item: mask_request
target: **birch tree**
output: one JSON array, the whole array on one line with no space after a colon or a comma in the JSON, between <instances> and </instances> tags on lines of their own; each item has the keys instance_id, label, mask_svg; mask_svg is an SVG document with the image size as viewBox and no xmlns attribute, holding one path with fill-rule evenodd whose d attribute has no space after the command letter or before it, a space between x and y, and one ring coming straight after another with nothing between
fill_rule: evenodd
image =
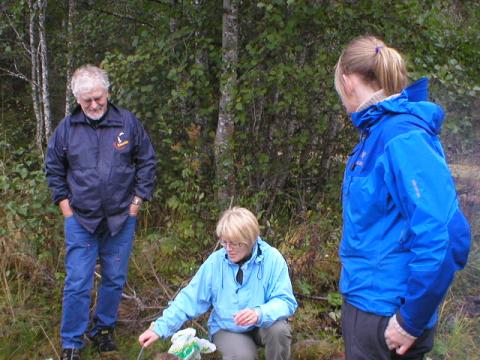
<instances>
[{"instance_id":1,"label":"birch tree","mask_svg":"<svg viewBox=\"0 0 480 360\"><path fill-rule=\"evenodd\" d=\"M74 36L73 24L74 24L76 17L76 0L69 0L68 7L67 37L67 50L66 73L66 80L65 103L65 116L69 115L71 108L72 104L71 83L71 78L73 70L74 64L73 58L74 58L73 48Z\"/></svg>"},{"instance_id":2,"label":"birch tree","mask_svg":"<svg viewBox=\"0 0 480 360\"><path fill-rule=\"evenodd\" d=\"M29 50L31 65L31 78L30 82L31 86L31 93L32 101L36 122L36 127L35 140L37 149L42 149L44 129L42 112L40 106L40 94L38 72L38 56L36 44L36 28L37 8L37 4L32 1L34 0L28 0L29 12L29 43L30 47Z\"/></svg>"},{"instance_id":3,"label":"birch tree","mask_svg":"<svg viewBox=\"0 0 480 360\"><path fill-rule=\"evenodd\" d=\"M46 38L45 21L45 17L47 5L47 0L37 0L38 10L38 18L39 40L41 67L42 93L43 112L44 118L43 122L44 126L44 135L47 142L51 133L51 114L49 98L48 68L48 59Z\"/></svg>"},{"instance_id":4,"label":"birch tree","mask_svg":"<svg viewBox=\"0 0 480 360\"><path fill-rule=\"evenodd\" d=\"M216 182L218 187L217 196L220 208L227 208L229 200L232 201L235 192L234 177L233 151L232 147L233 143L234 125L234 95L237 84L238 40L238 0L224 0L223 6L224 10L223 21L222 47L223 61L220 88L221 95L219 105L219 114L214 147L215 151Z\"/></svg>"}]
</instances>

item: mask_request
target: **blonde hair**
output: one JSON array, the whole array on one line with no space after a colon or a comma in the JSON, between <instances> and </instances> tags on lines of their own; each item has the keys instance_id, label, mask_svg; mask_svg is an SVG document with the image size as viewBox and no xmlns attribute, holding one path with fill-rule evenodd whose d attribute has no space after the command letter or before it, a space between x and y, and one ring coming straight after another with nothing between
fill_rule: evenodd
<instances>
[{"instance_id":1,"label":"blonde hair","mask_svg":"<svg viewBox=\"0 0 480 360\"><path fill-rule=\"evenodd\" d=\"M99 86L103 87L107 91L108 91L110 84L107 73L105 71L98 67L90 64L86 64L78 68L74 73L71 80L71 88L74 95L77 99L81 93L88 92L94 89Z\"/></svg>"},{"instance_id":2,"label":"blonde hair","mask_svg":"<svg viewBox=\"0 0 480 360\"><path fill-rule=\"evenodd\" d=\"M250 246L253 245L260 233L258 221L254 214L245 208L239 207L235 207L224 211L216 227L216 234L219 239L244 243Z\"/></svg>"},{"instance_id":3,"label":"blonde hair","mask_svg":"<svg viewBox=\"0 0 480 360\"><path fill-rule=\"evenodd\" d=\"M341 97L345 97L343 75L355 74L360 75L365 82L373 86L374 88L383 89L386 97L401 92L407 84L407 72L405 62L401 54L396 50L388 46L381 40L373 36L362 36L351 41L343 51L336 65L335 72L335 88Z\"/></svg>"}]
</instances>

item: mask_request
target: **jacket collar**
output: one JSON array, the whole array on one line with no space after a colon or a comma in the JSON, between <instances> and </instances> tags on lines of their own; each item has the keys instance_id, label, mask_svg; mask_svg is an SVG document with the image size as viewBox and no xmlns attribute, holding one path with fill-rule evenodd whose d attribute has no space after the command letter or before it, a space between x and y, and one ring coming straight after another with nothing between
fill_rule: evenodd
<instances>
[{"instance_id":1,"label":"jacket collar","mask_svg":"<svg viewBox=\"0 0 480 360\"><path fill-rule=\"evenodd\" d=\"M403 109L405 104L408 102L418 102L428 100L428 90L429 82L427 78L422 78L407 87L397 96L390 97L382 101L372 105L358 112L351 113L352 124L356 127L361 130L369 129L380 121L382 115L388 112L395 113L404 112L399 110Z\"/></svg>"},{"instance_id":2,"label":"jacket collar","mask_svg":"<svg viewBox=\"0 0 480 360\"><path fill-rule=\"evenodd\" d=\"M113 127L122 126L123 124L119 108L109 101L108 106L107 112L104 119L99 125L99 127L105 126L106 127ZM75 124L88 124L84 113L79 105L77 105L72 112L71 118L71 122Z\"/></svg>"}]
</instances>

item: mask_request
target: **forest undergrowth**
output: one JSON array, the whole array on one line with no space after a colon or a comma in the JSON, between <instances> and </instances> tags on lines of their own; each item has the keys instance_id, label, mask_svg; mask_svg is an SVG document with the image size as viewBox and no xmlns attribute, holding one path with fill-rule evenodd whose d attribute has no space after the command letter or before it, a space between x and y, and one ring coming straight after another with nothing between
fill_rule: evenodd
<instances>
[{"instance_id":1,"label":"forest undergrowth","mask_svg":"<svg viewBox=\"0 0 480 360\"><path fill-rule=\"evenodd\" d=\"M4 204L0 211L0 244L2 256L0 260L0 359L59 359L59 340L62 288L65 275L63 265L64 253L62 219L55 206L51 205L38 155L24 150L12 151L8 144L1 143L0 190ZM267 240L279 248L288 262L299 307L292 319L294 359L342 359L342 347L340 321L340 309L341 299L338 293L337 284L340 267L337 252L341 231L338 209L325 207L317 212L305 212L288 221L262 221L262 233ZM122 354L125 359L135 359L140 349L136 338L162 311L167 304L188 281L202 262L217 247L213 235L215 216L211 216L200 230L187 235L182 229L186 217L193 216L163 208L165 222L152 218L154 204L150 204L141 215L130 265L129 277L120 309L119 320L116 332ZM475 236L467 268L458 275L441 308L435 348L428 356L432 359L478 359L478 334L480 330L480 301L479 297L480 263L478 229L474 229ZM162 359L169 346L169 341L161 341L145 352L144 359ZM196 321L185 324L197 329L199 336L206 337L206 315ZM97 356L91 348L87 346L82 358L93 359ZM215 359L215 354L206 358Z\"/></svg>"}]
</instances>

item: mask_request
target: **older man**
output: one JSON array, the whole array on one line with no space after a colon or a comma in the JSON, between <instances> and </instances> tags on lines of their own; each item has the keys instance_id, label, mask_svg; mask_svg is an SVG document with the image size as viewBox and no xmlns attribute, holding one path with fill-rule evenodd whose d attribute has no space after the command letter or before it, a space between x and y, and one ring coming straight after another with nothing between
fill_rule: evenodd
<instances>
[{"instance_id":1,"label":"older man","mask_svg":"<svg viewBox=\"0 0 480 360\"><path fill-rule=\"evenodd\" d=\"M90 65L85 65L76 70L72 78L72 90L79 105L72 114L61 121L49 142L46 158L46 174L53 200L60 208L64 217L66 251L65 258L66 275L63 299L63 311L61 325L62 359L80 359L80 350L84 345L83 339L89 324L89 311L95 266L98 257L101 268L101 277L92 327L87 335L102 354L118 351L112 335L117 318L117 312L127 275L129 256L132 248L137 214L143 201L150 199L154 187L155 167L154 151L148 136L137 118L131 113L108 102L109 81L106 73L100 68Z\"/></svg>"}]
</instances>

